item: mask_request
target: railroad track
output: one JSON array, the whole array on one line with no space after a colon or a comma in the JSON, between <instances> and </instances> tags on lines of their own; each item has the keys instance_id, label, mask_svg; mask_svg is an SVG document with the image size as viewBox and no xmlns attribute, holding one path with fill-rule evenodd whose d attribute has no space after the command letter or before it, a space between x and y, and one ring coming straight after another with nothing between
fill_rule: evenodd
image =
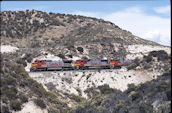
<instances>
[{"instance_id":1,"label":"railroad track","mask_svg":"<svg viewBox=\"0 0 172 113\"><path fill-rule=\"evenodd\" d=\"M118 70L116 69L91 69L83 70L79 69L81 70L54 70L44 71L40 71L28 72L29 73L43 73L56 72L89 72L87 71L92 72L99 72L105 70L113 71L114 70Z\"/></svg>"}]
</instances>

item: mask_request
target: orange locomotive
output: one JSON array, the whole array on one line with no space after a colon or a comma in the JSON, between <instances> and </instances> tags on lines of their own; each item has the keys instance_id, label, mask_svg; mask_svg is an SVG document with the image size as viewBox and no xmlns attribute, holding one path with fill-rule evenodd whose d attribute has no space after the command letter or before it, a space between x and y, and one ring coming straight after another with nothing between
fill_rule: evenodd
<instances>
[{"instance_id":1,"label":"orange locomotive","mask_svg":"<svg viewBox=\"0 0 172 113\"><path fill-rule=\"evenodd\" d=\"M105 69L112 68L110 69L117 68L121 68L121 63L119 59L115 58L116 59L108 60L100 60L96 59L82 60L83 59L74 61L70 60L35 60L32 64L31 69L30 67L30 71L35 71L40 70L44 71L53 70L65 70L63 69L67 70L72 69L72 70L79 69L96 69L100 68Z\"/></svg>"}]
</instances>

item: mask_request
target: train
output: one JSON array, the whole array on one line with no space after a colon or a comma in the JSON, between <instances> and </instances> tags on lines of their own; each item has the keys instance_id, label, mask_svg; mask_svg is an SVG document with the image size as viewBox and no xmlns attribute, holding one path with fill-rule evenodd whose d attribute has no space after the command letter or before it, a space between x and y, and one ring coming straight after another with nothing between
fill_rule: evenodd
<instances>
[{"instance_id":1,"label":"train","mask_svg":"<svg viewBox=\"0 0 172 113\"><path fill-rule=\"evenodd\" d=\"M74 61L72 60L41 60L37 59L33 62L32 62L30 70L31 72L36 71L48 71L61 70L59 71L64 70L81 70L98 69L112 69L121 68L122 66L126 66L131 62L125 61L121 61L120 59L116 58L108 60L102 59L104 60L98 59L87 59L89 60L82 59Z\"/></svg>"}]
</instances>

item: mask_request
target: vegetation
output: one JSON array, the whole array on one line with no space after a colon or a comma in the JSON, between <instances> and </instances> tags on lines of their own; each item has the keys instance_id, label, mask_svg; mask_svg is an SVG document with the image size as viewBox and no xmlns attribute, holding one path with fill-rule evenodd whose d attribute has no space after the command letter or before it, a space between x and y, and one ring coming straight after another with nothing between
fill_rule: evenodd
<instances>
[{"instance_id":1,"label":"vegetation","mask_svg":"<svg viewBox=\"0 0 172 113\"><path fill-rule=\"evenodd\" d=\"M20 101L16 100L11 100L10 104L10 108L16 111L21 110L21 105L22 103Z\"/></svg>"},{"instance_id":2,"label":"vegetation","mask_svg":"<svg viewBox=\"0 0 172 113\"><path fill-rule=\"evenodd\" d=\"M101 94L109 94L113 92L115 90L111 88L110 89L109 85L105 84L101 86L98 86L99 91L100 89Z\"/></svg>"},{"instance_id":3,"label":"vegetation","mask_svg":"<svg viewBox=\"0 0 172 113\"><path fill-rule=\"evenodd\" d=\"M84 49L81 47L77 47L77 50L81 53L83 53Z\"/></svg>"},{"instance_id":4,"label":"vegetation","mask_svg":"<svg viewBox=\"0 0 172 113\"><path fill-rule=\"evenodd\" d=\"M102 42L102 52L104 53L114 53L113 49L113 45L107 44L113 42L128 44L133 44L133 41L134 40L122 40L120 35L124 35L121 37L127 37L130 39L134 37L130 34L132 33L127 34L128 31L123 31L117 26L107 21L109 27L104 26L105 21L99 19L91 18L80 16L69 15L50 13L49 14L39 11L27 11L5 11L0 13L3 19L2 24L2 37L5 37L6 40L3 42L8 44L8 41L15 45L20 46L19 40L17 39L27 40L28 45L21 44L21 46L34 48L32 53L27 53L24 51L17 52L12 54L2 54L0 72L1 70L1 77L0 81L1 89L1 113L9 113L18 111L22 109L22 105L27 102L35 98L34 101L36 105L42 108L47 108L49 113L69 113L71 108L68 108L67 103L62 102L59 100L57 92L47 92L41 84L29 77L27 73L24 68L28 64L25 62L31 62L35 55L39 55L40 52L36 51L42 46L43 47L52 46L56 48L57 42L64 46L66 46L69 51L74 53L69 54L68 57L72 58L76 50L83 54L84 50L83 47L79 47L75 48L75 44L79 43L84 44L90 43L96 45L97 43ZM171 112L170 106L171 104L171 75L170 66L163 67L163 69L168 71L161 76L159 78L149 82L136 86L133 84L128 84L128 90L122 92L118 90L110 88L107 84L97 87L93 87L89 88L84 91L90 99L86 100L79 96L72 94L65 93L66 97L80 105L72 111L75 113L146 113L155 113L162 112L167 113ZM171 57L165 51L161 50L159 51L153 51L143 58L143 60L135 59L132 64L127 67L128 70L135 69L138 67L144 68L145 70L150 69L156 58L160 62L168 62ZM72 26L73 22L77 27L77 22L81 23L84 22L88 22L87 20L88 18L90 22L85 25L69 31L71 31L61 35L60 40L61 41L55 40L57 38L44 37L44 32L48 27L51 32L51 26L64 26L68 23L72 23L68 26ZM112 31L109 35L104 27L108 28L119 29L119 34ZM93 45L92 50L88 52L93 55L97 55L97 50L94 45ZM122 56L127 52L123 48L119 50L119 54L115 52L117 55ZM46 84L49 90L54 90L55 86L52 83ZM58 54L59 58L65 59L65 54ZM69 83L72 83L71 79L63 78L63 80ZM83 74L88 81L90 79L90 75ZM81 89L76 89L80 96L81 94ZM50 50L49 52L58 53L58 52ZM153 105L155 102L157 105L155 108ZM26 53L24 57L20 57L24 54L22 53ZM35 21L32 17L38 18ZM98 36L104 39L98 39L97 35ZM145 42L142 40L144 44L145 43L150 43L147 41ZM88 59L86 56L81 59ZM40 22L39 19L44 20L43 22ZM140 40L134 42L138 43ZM102 23L99 25L96 23ZM109 54L106 56L110 56ZM108 37L101 37L106 36Z\"/></svg>"},{"instance_id":5,"label":"vegetation","mask_svg":"<svg viewBox=\"0 0 172 113\"><path fill-rule=\"evenodd\" d=\"M136 67L140 66L141 67L146 70L150 69L150 67L151 69L153 65L152 65L155 61L156 58L158 61L159 62L165 62L169 60L170 60L170 56L168 56L167 52L163 51L165 50L160 50L158 51L153 51L149 52L149 54L144 56L142 60L137 58L133 60L133 61L127 68L127 70L136 69ZM158 69L163 68L161 69L168 70L169 68L168 64L167 66L165 65L166 66L157 65L157 67Z\"/></svg>"},{"instance_id":6,"label":"vegetation","mask_svg":"<svg viewBox=\"0 0 172 113\"><path fill-rule=\"evenodd\" d=\"M25 68L27 65L26 61L22 58L19 58L19 60L18 58L16 62L19 64L22 64Z\"/></svg>"},{"instance_id":7,"label":"vegetation","mask_svg":"<svg viewBox=\"0 0 172 113\"><path fill-rule=\"evenodd\" d=\"M65 56L62 54L58 54L58 57L62 58L60 59L65 59Z\"/></svg>"},{"instance_id":8,"label":"vegetation","mask_svg":"<svg viewBox=\"0 0 172 113\"><path fill-rule=\"evenodd\" d=\"M157 57L158 59L158 61L164 61L168 59L168 55L164 50L160 50L158 51L154 51L150 52L148 56Z\"/></svg>"},{"instance_id":9,"label":"vegetation","mask_svg":"<svg viewBox=\"0 0 172 113\"><path fill-rule=\"evenodd\" d=\"M46 91L41 84L37 83L36 81L29 77L29 76L25 70L23 65L12 62L10 60L6 59L5 60L3 59L9 56L3 56L1 59L2 67L1 71L2 73L1 80L0 78L1 86L1 90L2 108L3 113L9 113L7 112L17 111L21 110L23 104L29 101L29 99L33 97L33 96L37 98L34 101L36 105L42 108L47 108L45 107L51 104L55 110L60 112L64 111L66 112L70 110L65 103L61 102L56 95Z\"/></svg>"},{"instance_id":10,"label":"vegetation","mask_svg":"<svg viewBox=\"0 0 172 113\"><path fill-rule=\"evenodd\" d=\"M46 105L42 99L35 99L34 102L35 104L43 109L46 108Z\"/></svg>"},{"instance_id":11,"label":"vegetation","mask_svg":"<svg viewBox=\"0 0 172 113\"><path fill-rule=\"evenodd\" d=\"M92 93L90 92L96 92L96 95L92 95L89 100L79 105L73 112L74 113L89 113L87 112L94 113L111 113L109 112L118 113L158 113L160 112L167 113L171 112L170 106L171 104L171 95L170 97L171 89L171 71L167 71L169 72L165 73L156 80L150 81L140 85L136 86L134 84L130 84L129 83L128 88L125 92L117 91L119 90L110 89L107 85L99 87L98 88L101 92L97 92L97 88L92 88L86 89L87 95ZM156 103L159 104L155 107L152 106L153 103L158 101L156 100L160 100L167 104Z\"/></svg>"}]
</instances>

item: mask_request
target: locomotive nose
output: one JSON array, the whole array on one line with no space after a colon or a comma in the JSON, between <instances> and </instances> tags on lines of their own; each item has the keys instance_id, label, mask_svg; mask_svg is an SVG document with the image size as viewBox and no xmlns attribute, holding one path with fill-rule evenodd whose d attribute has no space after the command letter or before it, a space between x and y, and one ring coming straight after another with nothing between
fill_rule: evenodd
<instances>
[{"instance_id":1,"label":"locomotive nose","mask_svg":"<svg viewBox=\"0 0 172 113\"><path fill-rule=\"evenodd\" d=\"M30 66L34 67L38 65L36 63L31 63L33 64Z\"/></svg>"}]
</instances>

